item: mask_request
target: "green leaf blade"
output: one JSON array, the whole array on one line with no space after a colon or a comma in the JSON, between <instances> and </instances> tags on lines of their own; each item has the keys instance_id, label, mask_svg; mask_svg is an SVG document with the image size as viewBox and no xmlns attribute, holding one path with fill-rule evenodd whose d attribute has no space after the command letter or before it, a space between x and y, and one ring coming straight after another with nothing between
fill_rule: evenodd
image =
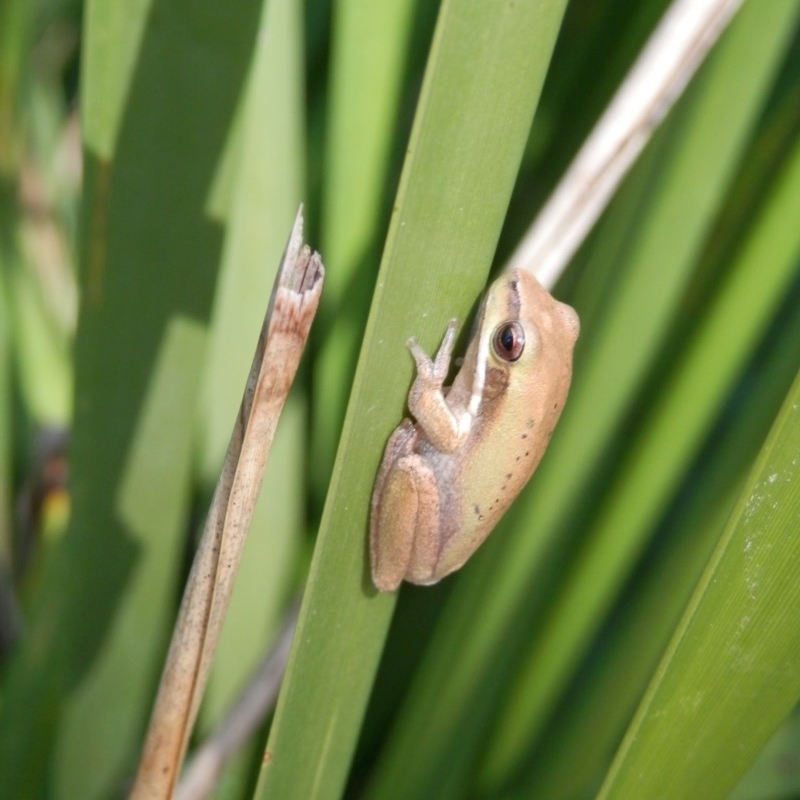
<instances>
[{"instance_id":1,"label":"green leaf blade","mask_svg":"<svg viewBox=\"0 0 800 800\"><path fill-rule=\"evenodd\" d=\"M365 547L370 493L383 442L400 418L411 375L410 358L403 352L405 339L415 333L428 348L441 337L447 319L457 313L462 319L483 284L494 251L563 7L559 4L478 5L458 0L443 5L364 343L292 654L268 744L268 758L256 795L261 798L334 798L341 792L394 603L394 596L376 596L368 575Z\"/></svg>"},{"instance_id":2,"label":"green leaf blade","mask_svg":"<svg viewBox=\"0 0 800 800\"><path fill-rule=\"evenodd\" d=\"M793 534L800 528L800 484L797 480L800 448L800 376L789 393L738 506L618 754L598 799L606 800L652 796L681 799L701 791L705 798L724 798L800 696L800 638L796 623L800 607L800 586L795 573L800 553L800 539Z\"/></svg>"}]
</instances>

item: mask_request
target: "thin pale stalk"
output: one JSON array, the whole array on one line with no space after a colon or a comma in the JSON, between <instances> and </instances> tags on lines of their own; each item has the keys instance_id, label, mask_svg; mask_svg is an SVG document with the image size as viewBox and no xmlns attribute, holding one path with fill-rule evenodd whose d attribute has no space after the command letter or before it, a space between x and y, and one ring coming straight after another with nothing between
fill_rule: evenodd
<instances>
[{"instance_id":1,"label":"thin pale stalk","mask_svg":"<svg viewBox=\"0 0 800 800\"><path fill-rule=\"evenodd\" d=\"M203 800L212 794L226 763L263 722L267 713L274 705L287 662L291 643L296 625L299 602L295 602L284 620L282 628L253 675L213 734L192 754L182 774L173 800Z\"/></svg>"},{"instance_id":2,"label":"thin pale stalk","mask_svg":"<svg viewBox=\"0 0 800 800\"><path fill-rule=\"evenodd\" d=\"M741 4L743 0L675 0L652 35L636 62L554 192L511 257L508 268L523 268L533 272L544 286L552 288L659 124L677 99Z\"/></svg>"}]
</instances>

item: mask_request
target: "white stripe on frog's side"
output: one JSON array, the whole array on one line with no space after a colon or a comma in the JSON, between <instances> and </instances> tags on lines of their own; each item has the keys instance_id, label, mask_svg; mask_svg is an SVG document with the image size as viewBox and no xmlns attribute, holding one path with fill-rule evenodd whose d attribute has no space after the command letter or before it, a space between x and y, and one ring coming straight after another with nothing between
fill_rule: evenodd
<instances>
[{"instance_id":1,"label":"white stripe on frog's side","mask_svg":"<svg viewBox=\"0 0 800 800\"><path fill-rule=\"evenodd\" d=\"M486 372L488 360L489 336L481 336L479 341L477 357L473 380L472 390L468 406L470 420L476 418L481 405L485 383Z\"/></svg>"}]
</instances>

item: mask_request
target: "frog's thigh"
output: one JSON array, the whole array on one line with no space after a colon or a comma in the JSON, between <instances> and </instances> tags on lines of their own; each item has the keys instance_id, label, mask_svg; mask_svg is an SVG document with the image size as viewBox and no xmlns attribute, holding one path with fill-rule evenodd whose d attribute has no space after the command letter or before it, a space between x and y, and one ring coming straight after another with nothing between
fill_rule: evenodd
<instances>
[{"instance_id":1,"label":"frog's thigh","mask_svg":"<svg viewBox=\"0 0 800 800\"><path fill-rule=\"evenodd\" d=\"M370 523L371 533L375 530L377 523L376 509L378 504L381 500L386 482L389 476L396 467L397 463L402 457L413 454L418 434L413 424L408 419L404 419L400 425L394 430L387 442L373 491L371 517Z\"/></svg>"},{"instance_id":2,"label":"frog's thigh","mask_svg":"<svg viewBox=\"0 0 800 800\"><path fill-rule=\"evenodd\" d=\"M420 558L430 547L426 543L420 548L419 538L426 540L430 538L429 532L438 527L438 504L435 477L424 460L414 453L399 458L385 477L382 489L380 505L376 510L377 518L373 523L371 548L373 581L379 590L388 591L396 589L404 578L417 582L415 575L419 567L426 569L420 562Z\"/></svg>"}]
</instances>

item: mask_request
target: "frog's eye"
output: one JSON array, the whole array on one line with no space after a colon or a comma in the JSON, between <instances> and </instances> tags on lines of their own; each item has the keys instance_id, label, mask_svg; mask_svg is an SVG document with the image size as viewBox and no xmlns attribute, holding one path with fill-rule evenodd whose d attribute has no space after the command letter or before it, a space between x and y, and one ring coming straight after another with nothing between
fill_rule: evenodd
<instances>
[{"instance_id":1,"label":"frog's eye","mask_svg":"<svg viewBox=\"0 0 800 800\"><path fill-rule=\"evenodd\" d=\"M508 321L499 325L495 331L493 338L493 347L496 354L500 359L510 362L514 362L519 359L523 352L525 344L525 336L523 328L519 322L515 321Z\"/></svg>"}]
</instances>

